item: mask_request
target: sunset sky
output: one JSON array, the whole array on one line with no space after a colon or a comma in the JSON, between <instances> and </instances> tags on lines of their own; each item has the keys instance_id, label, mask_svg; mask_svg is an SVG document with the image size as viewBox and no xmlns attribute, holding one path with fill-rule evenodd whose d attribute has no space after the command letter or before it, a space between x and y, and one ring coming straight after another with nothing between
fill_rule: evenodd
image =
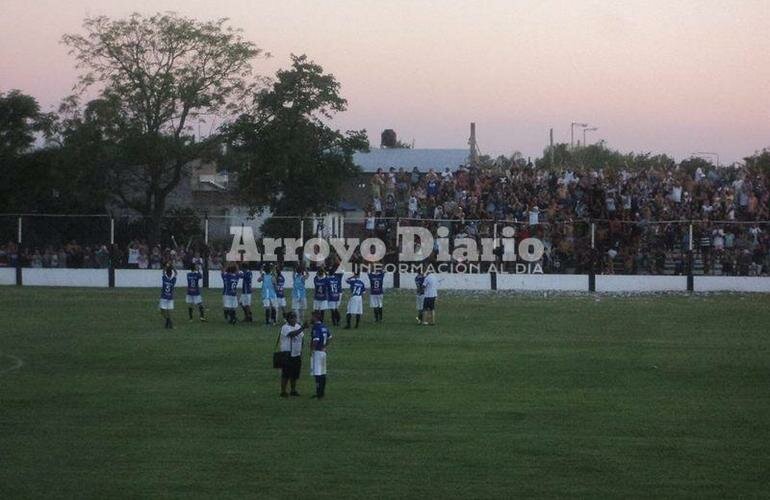
<instances>
[{"instance_id":1,"label":"sunset sky","mask_svg":"<svg viewBox=\"0 0 770 500\"><path fill-rule=\"evenodd\" d=\"M338 0L313 1L187 0L122 1L118 0L4 0L0 20L0 91L17 88L36 97L47 110L69 93L76 77L73 60L59 41L63 33L80 31L81 19L88 15L124 16L134 11L145 13L170 10L202 19L228 17L252 41L275 56L270 61L258 61L255 68L260 74L271 74L288 63L290 53L305 53L338 78L350 109L334 121L339 128L367 128L374 145L379 145L379 131L394 127L401 139L425 148L465 148L469 122L476 121L481 152L510 154L514 149L531 156L540 155L553 126L556 141L568 142L570 121L584 121L600 128L589 138L606 140L610 146L626 151L664 152L681 159L696 151L717 151L725 164L770 145L770 0L722 1L700 0L578 1Z\"/></svg>"}]
</instances>

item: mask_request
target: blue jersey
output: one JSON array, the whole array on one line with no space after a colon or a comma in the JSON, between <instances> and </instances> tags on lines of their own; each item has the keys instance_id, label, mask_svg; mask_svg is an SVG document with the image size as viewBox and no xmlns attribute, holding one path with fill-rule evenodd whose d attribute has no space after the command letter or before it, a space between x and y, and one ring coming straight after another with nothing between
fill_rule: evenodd
<instances>
[{"instance_id":1,"label":"blue jersey","mask_svg":"<svg viewBox=\"0 0 770 500\"><path fill-rule=\"evenodd\" d=\"M314 278L314 299L316 300L323 301L327 300L327 291L328 279L317 275Z\"/></svg>"},{"instance_id":2,"label":"blue jersey","mask_svg":"<svg viewBox=\"0 0 770 500\"><path fill-rule=\"evenodd\" d=\"M239 275L235 273L222 272L222 276L223 286L223 295L232 296L236 296L238 287Z\"/></svg>"},{"instance_id":3,"label":"blue jersey","mask_svg":"<svg viewBox=\"0 0 770 500\"><path fill-rule=\"evenodd\" d=\"M328 296L328 300L335 302L340 300L342 291L342 273L336 273L327 277Z\"/></svg>"},{"instance_id":4,"label":"blue jersey","mask_svg":"<svg viewBox=\"0 0 770 500\"><path fill-rule=\"evenodd\" d=\"M419 274L415 276L415 280L416 290L417 295L423 295L424 293L424 288L423 284L424 282L425 276L421 274Z\"/></svg>"},{"instance_id":5,"label":"blue jersey","mask_svg":"<svg viewBox=\"0 0 770 500\"><path fill-rule=\"evenodd\" d=\"M328 328L322 323L317 323L313 325L311 336L311 346L314 341L316 343L314 350L324 350L332 336L332 335Z\"/></svg>"},{"instance_id":6,"label":"blue jersey","mask_svg":"<svg viewBox=\"0 0 770 500\"><path fill-rule=\"evenodd\" d=\"M293 297L304 297L306 293L305 284L305 277L303 273L295 273L293 279Z\"/></svg>"},{"instance_id":7,"label":"blue jersey","mask_svg":"<svg viewBox=\"0 0 770 500\"><path fill-rule=\"evenodd\" d=\"M187 295L194 296L200 295L200 288L199 283L202 278L202 273L195 271L191 272L188 272L186 276L187 282Z\"/></svg>"},{"instance_id":8,"label":"blue jersey","mask_svg":"<svg viewBox=\"0 0 770 500\"><path fill-rule=\"evenodd\" d=\"M378 273L369 273L368 276L370 284L370 295L383 295L384 275L383 271Z\"/></svg>"},{"instance_id":9,"label":"blue jersey","mask_svg":"<svg viewBox=\"0 0 770 500\"><path fill-rule=\"evenodd\" d=\"M279 298L285 298L285 279L282 273L278 273L276 280L275 288L276 292L276 296Z\"/></svg>"},{"instance_id":10,"label":"blue jersey","mask_svg":"<svg viewBox=\"0 0 770 500\"><path fill-rule=\"evenodd\" d=\"M165 274L163 274L162 279L161 299L168 300L173 300L174 289L176 282L176 276L170 278Z\"/></svg>"},{"instance_id":11,"label":"blue jersey","mask_svg":"<svg viewBox=\"0 0 770 500\"><path fill-rule=\"evenodd\" d=\"M274 284L274 278L272 274L268 273L264 273L261 278L262 280L262 299L272 299L276 298L276 294Z\"/></svg>"},{"instance_id":12,"label":"blue jersey","mask_svg":"<svg viewBox=\"0 0 770 500\"><path fill-rule=\"evenodd\" d=\"M438 194L438 188L439 184L437 180L431 180L427 182L427 187L426 191L429 196L434 196Z\"/></svg>"},{"instance_id":13,"label":"blue jersey","mask_svg":"<svg viewBox=\"0 0 770 500\"><path fill-rule=\"evenodd\" d=\"M252 294L252 286L253 274L251 270L247 270L239 274L242 279L242 294Z\"/></svg>"},{"instance_id":14,"label":"blue jersey","mask_svg":"<svg viewBox=\"0 0 770 500\"><path fill-rule=\"evenodd\" d=\"M362 296L365 290L365 286L363 282L359 279L355 277L347 279L347 282L350 286L351 296Z\"/></svg>"}]
</instances>

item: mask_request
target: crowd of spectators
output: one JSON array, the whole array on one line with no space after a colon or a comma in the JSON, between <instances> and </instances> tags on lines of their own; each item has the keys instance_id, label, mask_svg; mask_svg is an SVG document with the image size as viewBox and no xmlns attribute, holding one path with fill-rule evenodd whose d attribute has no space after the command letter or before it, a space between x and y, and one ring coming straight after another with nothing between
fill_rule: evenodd
<instances>
[{"instance_id":1,"label":"crowd of spectators","mask_svg":"<svg viewBox=\"0 0 770 500\"><path fill-rule=\"evenodd\" d=\"M203 256L207 253L198 247L193 249L180 246L174 247L170 246L152 245L142 240L133 240L125 246L116 245L111 248L108 244L81 245L76 240L57 247L48 245L43 248L22 246L21 251L16 243L11 242L0 246L0 267L15 267L20 257L22 267L39 268L109 268L111 255L116 268L139 269L161 269L165 263L172 263L176 269L188 269L193 262L203 266ZM214 246L208 253L208 261L209 269L218 270L222 268L225 260L226 250L220 246Z\"/></svg>"},{"instance_id":2,"label":"crowd of spectators","mask_svg":"<svg viewBox=\"0 0 770 500\"><path fill-rule=\"evenodd\" d=\"M693 173L679 167L618 170L586 170L565 168L546 171L515 164L508 169L464 167L451 171L420 173L418 169L379 171L370 179L371 203L367 208L365 229L386 238L394 238L393 219L428 226L446 226L453 237L490 237L493 224L515 226L519 239L533 236L542 240L546 248L545 272L586 272L591 265L597 272L639 274L685 273L685 255L690 243L690 221L694 221L693 246L704 273L713 273L716 269L725 274L768 274L770 267L770 235L767 226L770 188L767 174L737 168L697 168ZM594 244L591 248L591 223L595 224Z\"/></svg>"},{"instance_id":3,"label":"crowd of spectators","mask_svg":"<svg viewBox=\"0 0 770 500\"><path fill-rule=\"evenodd\" d=\"M686 274L690 241L690 221L694 221L692 237L697 272L745 275L770 275L769 181L767 174L744 169L726 168L698 169L693 172L683 168L611 170L562 169L546 171L515 164L507 169L460 166L456 171L380 170L370 178L371 198L361 230L394 243L396 218L403 224L422 225L434 230L443 225L449 229L450 237L490 238L506 224L516 228L516 238L536 237L544 243L543 271L553 273L585 273L592 269L598 273L653 274ZM73 240L63 245L19 246L12 242L0 246L0 267L14 267L19 258L23 267L44 268L108 268L111 258L116 268L160 269L165 262L172 262L178 270L208 259L208 269L217 270L224 266L227 242L210 248L154 245L142 240L134 240L125 245L83 244ZM591 224L596 230L591 238Z\"/></svg>"}]
</instances>

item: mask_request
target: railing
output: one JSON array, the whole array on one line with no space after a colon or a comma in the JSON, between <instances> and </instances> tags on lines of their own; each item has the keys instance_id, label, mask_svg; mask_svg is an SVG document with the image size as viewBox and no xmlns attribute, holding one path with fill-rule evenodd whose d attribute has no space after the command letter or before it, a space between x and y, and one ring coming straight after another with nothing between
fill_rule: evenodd
<instances>
[{"instance_id":1,"label":"railing","mask_svg":"<svg viewBox=\"0 0 770 500\"><path fill-rule=\"evenodd\" d=\"M504 237L503 228L510 227L516 240L531 237L541 240L547 249L537 269L545 274L569 274L588 275L593 283L596 275L664 275L689 277L691 289L693 276L767 276L770 272L770 221L679 220L635 221L598 219L566 221L549 221L542 212L537 220L517 221L391 217L353 217L340 215L313 217L196 216L192 215L163 217L155 238L143 219L102 215L34 214L0 214L0 267L17 268L17 282L21 282L21 268L80 268L113 269L159 269L165 261L179 268L189 267L194 261L215 272L223 266L232 241L231 226L249 227L258 238L263 232L275 238L294 238L304 242L313 237L378 237L387 244L386 262L398 262L397 233L405 226L424 226L435 236L441 227L450 241L449 252L455 251L454 238L463 236L479 241L491 237L497 248ZM502 260L499 252L495 252L495 271L518 272L513 264ZM483 262L481 268L485 271L492 263Z\"/></svg>"}]
</instances>

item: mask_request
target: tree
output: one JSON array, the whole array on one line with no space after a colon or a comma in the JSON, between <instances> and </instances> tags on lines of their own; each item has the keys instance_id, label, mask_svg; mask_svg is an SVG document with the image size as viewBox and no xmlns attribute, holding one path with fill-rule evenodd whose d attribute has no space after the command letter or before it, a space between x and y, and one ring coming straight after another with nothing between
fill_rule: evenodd
<instances>
[{"instance_id":1,"label":"tree","mask_svg":"<svg viewBox=\"0 0 770 500\"><path fill-rule=\"evenodd\" d=\"M770 149L764 149L760 152L756 152L754 155L744 158L746 168L750 171L752 171L757 174L763 174L770 177Z\"/></svg>"},{"instance_id":2,"label":"tree","mask_svg":"<svg viewBox=\"0 0 770 500\"><path fill-rule=\"evenodd\" d=\"M15 212L29 211L36 200L46 191L45 182L47 174L47 159L32 150L38 134L47 132L52 122L52 115L41 113L39 105L36 99L17 90L13 90L4 94L0 92L0 177L3 181L0 185L0 211Z\"/></svg>"},{"instance_id":3,"label":"tree","mask_svg":"<svg viewBox=\"0 0 770 500\"><path fill-rule=\"evenodd\" d=\"M83 25L86 34L68 34L62 38L83 71L76 87L79 95L95 85L100 89L99 99L90 102L80 117L76 112L75 124L87 121L90 112L94 129L111 147L100 151L110 154L99 161L107 169L110 191L123 205L137 211L149 220L150 239L158 240L167 197L181 181L186 165L211 144L195 142L190 123L201 116L231 113L254 86L251 61L263 53L254 44L243 39L240 31L227 26L226 18L204 23L168 12L147 17L138 14L115 20L102 16L86 18ZM77 99L72 99L70 109L79 107Z\"/></svg>"},{"instance_id":4,"label":"tree","mask_svg":"<svg viewBox=\"0 0 770 500\"><path fill-rule=\"evenodd\" d=\"M34 97L24 94L18 90L12 90L7 93L0 93L0 158L7 159L20 156L31 148L35 141L35 134L45 128L47 115L41 113L38 102Z\"/></svg>"},{"instance_id":5,"label":"tree","mask_svg":"<svg viewBox=\"0 0 770 500\"><path fill-rule=\"evenodd\" d=\"M291 69L279 71L273 86L256 94L254 110L241 116L226 131L232 154L230 161L237 165L241 195L256 211L268 206L275 215L306 215L326 212L335 208L345 181L360 172L353 160L354 151L368 151L369 145L365 130L342 133L330 127L326 122L347 107L347 102L340 94L340 85L333 75L324 73L323 68L306 57L292 55Z\"/></svg>"}]
</instances>

